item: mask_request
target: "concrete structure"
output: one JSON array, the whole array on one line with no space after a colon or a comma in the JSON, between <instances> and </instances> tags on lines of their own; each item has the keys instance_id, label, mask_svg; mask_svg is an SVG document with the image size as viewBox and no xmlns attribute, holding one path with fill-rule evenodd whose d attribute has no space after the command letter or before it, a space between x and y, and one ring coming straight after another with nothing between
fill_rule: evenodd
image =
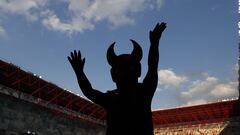
<instances>
[{"instance_id":1,"label":"concrete structure","mask_svg":"<svg viewBox=\"0 0 240 135\"><path fill-rule=\"evenodd\" d=\"M31 131L38 135L105 135L105 111L99 106L80 96L76 95L69 91L61 88L54 84L41 79L41 77L29 72L23 71L18 67L10 63L5 62L0 60L0 135L19 135Z\"/></svg>"},{"instance_id":2,"label":"concrete structure","mask_svg":"<svg viewBox=\"0 0 240 135\"><path fill-rule=\"evenodd\" d=\"M22 133L33 132L38 135L104 135L106 127L105 121L106 117L106 113L103 108L80 96L76 95L69 90L63 89L52 83L44 80L39 76L30 72L27 72L12 64L0 60L0 135L21 135ZM200 105L153 111L154 131L156 135L174 135L179 134L186 135L220 135L236 135L240 134L240 99L236 100L231 100L223 102L218 102Z\"/></svg>"},{"instance_id":3,"label":"concrete structure","mask_svg":"<svg viewBox=\"0 0 240 135\"><path fill-rule=\"evenodd\" d=\"M37 99L11 89L0 84L0 115L0 135L19 135L22 133L26 133L29 131L34 132L38 135L105 135L105 126L100 124L96 124L96 123L79 118L72 117L66 113L60 113L56 112L53 108L58 109L62 109L59 107L54 105L49 104L48 106L44 106L34 103ZM76 113L76 115L82 115L77 113Z\"/></svg>"}]
</instances>

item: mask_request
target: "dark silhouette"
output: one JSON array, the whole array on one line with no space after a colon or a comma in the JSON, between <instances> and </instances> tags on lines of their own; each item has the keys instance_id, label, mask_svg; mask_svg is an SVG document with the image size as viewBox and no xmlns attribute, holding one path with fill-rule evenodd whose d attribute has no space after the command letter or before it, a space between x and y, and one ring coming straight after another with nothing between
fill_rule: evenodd
<instances>
[{"instance_id":1,"label":"dark silhouette","mask_svg":"<svg viewBox=\"0 0 240 135\"><path fill-rule=\"evenodd\" d=\"M134 48L131 54L124 54L117 56L114 52L114 43L111 44L107 52L107 58L108 62L111 66L111 72L112 80L116 83L117 89L103 93L97 90L93 89L83 70L85 59L84 57L82 60L80 51L71 52L71 56L68 59L72 66L76 74L78 81L80 87L84 95L95 103L103 107L107 112L107 135L153 135L153 129L151 109L151 104L152 98L157 87L158 81L158 77L157 70L158 72L159 50L159 42L162 33L166 27L166 23L158 23L155 27L153 31L150 31L149 36L151 45L150 46L149 54L148 59L148 71L142 83L138 83L138 78L141 74L141 66L140 61L142 57L142 50L139 44L135 41L131 40Z\"/></svg>"}]
</instances>

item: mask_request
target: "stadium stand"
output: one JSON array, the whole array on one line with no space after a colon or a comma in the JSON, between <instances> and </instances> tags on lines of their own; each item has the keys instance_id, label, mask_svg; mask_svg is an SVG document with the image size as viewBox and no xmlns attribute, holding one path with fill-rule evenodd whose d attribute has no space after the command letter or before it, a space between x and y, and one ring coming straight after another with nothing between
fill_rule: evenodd
<instances>
[{"instance_id":1,"label":"stadium stand","mask_svg":"<svg viewBox=\"0 0 240 135\"><path fill-rule=\"evenodd\" d=\"M36 104L37 105L50 110L55 115L61 115L63 114L72 119L78 119L81 121L87 121L94 124L105 126L106 113L104 109L88 100L65 89L63 89L52 83L44 80L38 75L23 70L19 67L13 64L0 60L0 94L5 95ZM240 135L240 101L235 99L233 100L223 101L199 105L181 107L161 110L155 110L151 113L153 114L154 130L155 135ZM4 130L1 126L0 129L0 134L3 134Z\"/></svg>"}]
</instances>

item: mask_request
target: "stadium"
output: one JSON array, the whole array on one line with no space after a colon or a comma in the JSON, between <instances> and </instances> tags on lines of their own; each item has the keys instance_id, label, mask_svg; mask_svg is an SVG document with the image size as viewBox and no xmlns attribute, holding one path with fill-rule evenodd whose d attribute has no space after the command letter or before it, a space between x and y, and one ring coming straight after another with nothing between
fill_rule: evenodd
<instances>
[{"instance_id":1,"label":"stadium","mask_svg":"<svg viewBox=\"0 0 240 135\"><path fill-rule=\"evenodd\" d=\"M104 135L106 127L106 114L103 108L80 96L75 94L52 83L41 79L41 76L23 70L19 67L11 63L0 60L0 135L22 135L26 134L47 135L98 135ZM230 99L222 101L199 105L181 107L161 110L155 110L152 112L152 116L154 124L154 131L155 135L238 135L240 132L240 103L239 99Z\"/></svg>"}]
</instances>

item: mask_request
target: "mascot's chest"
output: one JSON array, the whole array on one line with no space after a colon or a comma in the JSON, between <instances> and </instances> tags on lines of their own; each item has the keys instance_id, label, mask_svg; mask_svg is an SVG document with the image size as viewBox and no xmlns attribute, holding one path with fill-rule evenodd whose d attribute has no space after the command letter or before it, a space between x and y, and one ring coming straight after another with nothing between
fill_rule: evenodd
<instances>
[{"instance_id":1,"label":"mascot's chest","mask_svg":"<svg viewBox=\"0 0 240 135\"><path fill-rule=\"evenodd\" d=\"M112 93L112 94L113 95L109 96L108 101L109 109L112 111L123 112L125 110L132 111L136 111L144 109L144 106L145 108L147 104L145 100L146 100L146 97L143 97L146 95L142 94L140 91L138 92L131 93L121 94L117 92Z\"/></svg>"},{"instance_id":2,"label":"mascot's chest","mask_svg":"<svg viewBox=\"0 0 240 135\"><path fill-rule=\"evenodd\" d=\"M123 128L127 130L132 130L136 128L143 127L147 127L141 122L145 121L143 122L150 124L147 121L151 120L151 104L146 99L146 94L142 93L139 91L135 93L122 94L115 92L108 98L107 119L108 125L110 129L118 129L119 132L124 129L120 129ZM138 127L133 127L133 125L135 125Z\"/></svg>"}]
</instances>

